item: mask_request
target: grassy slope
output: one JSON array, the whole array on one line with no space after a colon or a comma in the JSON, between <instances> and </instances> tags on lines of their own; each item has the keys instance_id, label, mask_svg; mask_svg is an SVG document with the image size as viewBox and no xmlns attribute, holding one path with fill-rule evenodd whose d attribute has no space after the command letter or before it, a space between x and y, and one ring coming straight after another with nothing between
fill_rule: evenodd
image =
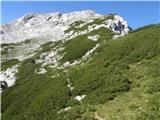
<instances>
[{"instance_id":1,"label":"grassy slope","mask_svg":"<svg viewBox=\"0 0 160 120\"><path fill-rule=\"evenodd\" d=\"M7 120L15 119L18 120L73 120L94 120L94 112L97 111L100 116L105 119L114 120L149 120L151 119L156 120L160 119L160 108L159 110L160 102L159 103L160 95L160 56L160 25L155 25L148 28L135 31L124 37L116 40L111 40L111 33L105 36L105 30L101 29L89 34L101 34L101 43L106 42L95 52L99 53L95 55L92 60L83 65L77 65L74 67L61 70L50 69L46 67L48 73L39 75L34 74L34 70L41 66L31 62L31 59L26 60L21 63L20 71L18 75L19 77L16 83L16 85L8 89L2 93L2 119ZM66 48L67 55L72 57L68 60L73 60L80 57L70 55L77 50L77 45L72 41L66 44L73 47L69 49ZM69 78L75 88L72 92L67 89L67 78ZM88 95L79 103L73 99L77 95L84 95L82 94ZM68 106L72 106L70 110L67 112L59 114L56 112ZM82 56L83 51L89 47L79 47L81 52L76 54ZM44 45L44 51L48 50L47 47L48 46ZM58 77L52 78L53 75L57 75Z\"/></svg>"},{"instance_id":2,"label":"grassy slope","mask_svg":"<svg viewBox=\"0 0 160 120\"><path fill-rule=\"evenodd\" d=\"M110 49L110 52L106 52L107 56L113 56L114 60L112 59L107 61L107 64L115 64L116 66L120 66L120 70L122 65L124 65L124 66L121 71L123 71L124 76L125 76L130 80L132 84L131 85L130 91L126 93L119 96L112 101L104 103L106 104L104 105L98 105L97 110L102 117L106 119L117 120L148 120L152 119L155 120L159 120L160 118L160 111L159 107L160 103L160 88L159 90L160 82L160 46L160 38L159 34L160 26L158 25L153 25L155 26L150 26L146 29L142 28L141 30L138 30L123 38L121 38L117 41L113 42L109 48L106 49ZM116 49L113 48L116 47ZM122 49L120 50L117 49ZM111 58L113 57L108 57Z\"/></svg>"}]
</instances>

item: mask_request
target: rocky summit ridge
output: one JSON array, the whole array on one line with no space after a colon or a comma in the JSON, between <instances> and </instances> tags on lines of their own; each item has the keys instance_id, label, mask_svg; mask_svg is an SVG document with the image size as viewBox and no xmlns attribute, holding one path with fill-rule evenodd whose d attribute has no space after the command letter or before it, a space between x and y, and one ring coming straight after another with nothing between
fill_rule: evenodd
<instances>
[{"instance_id":1,"label":"rocky summit ridge","mask_svg":"<svg viewBox=\"0 0 160 120\"><path fill-rule=\"evenodd\" d=\"M101 24L97 25L92 25L88 26L88 29L73 34L73 31L66 33L65 30L69 29L71 24L77 21L83 21L83 23L78 27L82 27L88 23L90 23L94 21L92 20L98 19L102 19L110 15L102 15L90 10L86 10L82 11L79 11L68 13L63 14L59 13L49 13L43 14L29 13L20 18L17 19L9 23L5 24L1 26L1 33L2 43L15 43L23 41L27 39L34 38L43 38L55 41L61 40L68 39L72 38L81 34L85 34L91 31L100 27L106 27L118 34L113 37L116 38L120 36L123 36L128 33L130 29L127 22L120 16L115 14L111 14L113 15L113 19L108 19Z\"/></svg>"}]
</instances>

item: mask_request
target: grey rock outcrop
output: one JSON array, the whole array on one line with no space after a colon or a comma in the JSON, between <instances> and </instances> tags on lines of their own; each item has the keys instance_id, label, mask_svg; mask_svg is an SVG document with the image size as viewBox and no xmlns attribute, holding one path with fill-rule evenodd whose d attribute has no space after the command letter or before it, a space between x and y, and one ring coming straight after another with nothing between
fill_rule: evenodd
<instances>
[{"instance_id":1,"label":"grey rock outcrop","mask_svg":"<svg viewBox=\"0 0 160 120\"><path fill-rule=\"evenodd\" d=\"M14 43L23 41L27 39L38 37L51 39L54 41L63 40L61 39L66 39L67 36L65 32L64 31L68 29L71 26L69 25L77 21L82 21L87 22L85 21L93 20L97 18L102 18L105 16L94 12L95 11L88 10L84 10L86 11L80 11L63 14L59 13L53 13L41 14L29 13L18 19L7 24L2 25L1 27L1 29L2 27L0 36L2 39L2 43ZM106 23L108 26L108 28L111 28L114 32L119 34L118 37L127 34L129 30L127 22L121 17L117 15L115 15L114 18L114 20L110 20L106 21ZM81 31L84 33L86 32ZM117 37L116 35L115 39Z\"/></svg>"}]
</instances>

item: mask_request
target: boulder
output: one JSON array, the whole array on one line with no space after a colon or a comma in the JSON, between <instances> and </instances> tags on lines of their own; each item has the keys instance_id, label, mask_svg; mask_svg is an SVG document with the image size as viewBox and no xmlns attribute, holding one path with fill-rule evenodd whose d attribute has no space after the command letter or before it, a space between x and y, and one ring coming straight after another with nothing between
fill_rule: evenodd
<instances>
[{"instance_id":1,"label":"boulder","mask_svg":"<svg viewBox=\"0 0 160 120\"><path fill-rule=\"evenodd\" d=\"M8 88L7 82L5 81L1 81L1 90L6 90L4 89Z\"/></svg>"}]
</instances>

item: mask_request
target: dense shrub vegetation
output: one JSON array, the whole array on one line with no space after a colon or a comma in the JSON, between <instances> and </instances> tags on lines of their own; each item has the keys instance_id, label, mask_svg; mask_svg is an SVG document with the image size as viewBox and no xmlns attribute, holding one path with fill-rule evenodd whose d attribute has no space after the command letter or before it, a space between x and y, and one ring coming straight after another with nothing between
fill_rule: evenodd
<instances>
[{"instance_id":1,"label":"dense shrub vegetation","mask_svg":"<svg viewBox=\"0 0 160 120\"><path fill-rule=\"evenodd\" d=\"M86 52L90 50L94 47L96 47L94 46L98 43L102 44L101 43L110 41L113 35L113 34L114 33L109 30L103 27L96 30L95 30L91 32L86 35L81 35L68 41L64 44L65 50L64 48L64 53L65 53L63 58L62 61L67 61L74 62L72 61L77 60L79 59L83 56L84 56ZM92 36L93 35L98 35L101 37L97 40L99 41L93 41L88 39L88 36Z\"/></svg>"},{"instance_id":2,"label":"dense shrub vegetation","mask_svg":"<svg viewBox=\"0 0 160 120\"><path fill-rule=\"evenodd\" d=\"M93 48L96 44L96 42L89 40L88 40L86 35L81 35L83 36L79 36L69 41L65 44L65 48L64 52L66 52L64 55L62 62L63 61L67 61L74 62L72 61L76 60L80 59L83 55L85 55L86 52Z\"/></svg>"},{"instance_id":3,"label":"dense shrub vegetation","mask_svg":"<svg viewBox=\"0 0 160 120\"><path fill-rule=\"evenodd\" d=\"M102 45L95 51L98 54L93 54L92 59L84 64L74 65L76 66L63 69L52 69L47 66L44 68L48 71L44 74L36 74L35 71L40 68L41 64L36 64L31 61L42 52L48 51L52 48L58 45L62 45L62 43L47 43L43 45L41 50L37 51L37 53L34 57L22 61L19 69L18 78L15 85L9 88L2 93L2 119L5 120L79 120L95 120L94 116L95 110L103 119L116 120L160 120L160 25L152 25L132 32L125 36L116 40L111 39L113 34L111 31L104 28L94 31L86 35L79 36L63 44L65 48L63 52L64 56L61 62L70 61L72 62L82 57L84 54L98 43ZM97 42L87 39L87 35L94 35L99 33L100 37ZM14 60L10 62L3 63L3 69L18 62ZM70 91L67 87L67 79L69 79L74 87L73 91ZM78 95L86 95L86 97L79 102L73 98ZM57 112L67 107L71 107L71 109L66 112L59 113Z\"/></svg>"}]
</instances>

